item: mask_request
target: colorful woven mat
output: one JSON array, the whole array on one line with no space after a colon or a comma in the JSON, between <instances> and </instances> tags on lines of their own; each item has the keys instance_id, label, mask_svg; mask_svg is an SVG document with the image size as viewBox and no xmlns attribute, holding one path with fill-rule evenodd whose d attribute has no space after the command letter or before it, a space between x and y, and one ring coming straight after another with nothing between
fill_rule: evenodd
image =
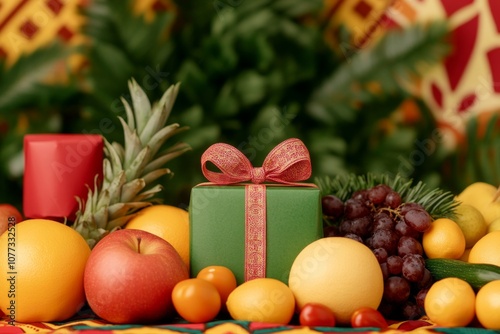
<instances>
[{"instance_id":1,"label":"colorful woven mat","mask_svg":"<svg viewBox=\"0 0 500 334\"><path fill-rule=\"evenodd\" d=\"M81 333L88 334L129 333L186 333L195 334L200 333L219 334L226 334L233 333L237 334L250 333L254 334L261 333L340 333L347 333L351 332L362 333L372 333L377 331L372 328L365 328L354 330L352 328L330 327L305 327L294 325L286 325L227 320L216 321L200 324L188 324L184 323L170 324L164 324L149 326L128 324L124 325L114 325L106 323L96 319L80 319L63 323L39 323L23 324L17 323L15 327L7 324L4 320L0 322L0 333ZM406 329L392 328L383 332L389 333L393 332L396 333L417 330L422 334L427 331L431 332L431 324L419 320Z\"/></svg>"},{"instance_id":2,"label":"colorful woven mat","mask_svg":"<svg viewBox=\"0 0 500 334\"><path fill-rule=\"evenodd\" d=\"M0 334L31 333L70 333L95 334L126 333L146 333L150 334L181 333L196 334L200 333L213 334L250 334L287 333L293 334L338 333L373 334L379 332L376 328L360 328L356 329L345 327L306 327L295 325L287 325L228 320L220 320L199 324L191 324L180 321L166 324L157 324L148 326L131 324L121 325L110 324L97 318L90 310L84 309L69 321L61 322L16 323L14 327L8 323L9 319L5 317L0 320ZM496 331L472 327L468 328L438 328L426 319L392 323L390 328L382 331L387 334L409 333L420 334L433 334L437 333L448 334L500 334L500 330Z\"/></svg>"}]
</instances>

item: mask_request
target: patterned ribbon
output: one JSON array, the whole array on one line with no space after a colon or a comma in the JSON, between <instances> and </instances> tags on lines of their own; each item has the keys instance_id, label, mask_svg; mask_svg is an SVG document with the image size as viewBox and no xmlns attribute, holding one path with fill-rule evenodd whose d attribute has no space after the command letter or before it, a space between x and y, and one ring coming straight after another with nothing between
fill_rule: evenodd
<instances>
[{"instance_id":1,"label":"patterned ribbon","mask_svg":"<svg viewBox=\"0 0 500 334\"><path fill-rule=\"evenodd\" d=\"M246 182L252 182L245 185L245 272L244 277L245 281L257 278L265 277L266 271L266 187L263 182L272 182L290 185L294 185L298 182L309 178L312 171L309 153L303 142L295 138L291 138L279 144L268 154L261 167L254 167L245 155L233 146L222 143L218 143L211 146L201 156L202 172L207 179L215 184L224 185ZM211 162L220 172L210 171L207 166Z\"/></svg>"}]
</instances>

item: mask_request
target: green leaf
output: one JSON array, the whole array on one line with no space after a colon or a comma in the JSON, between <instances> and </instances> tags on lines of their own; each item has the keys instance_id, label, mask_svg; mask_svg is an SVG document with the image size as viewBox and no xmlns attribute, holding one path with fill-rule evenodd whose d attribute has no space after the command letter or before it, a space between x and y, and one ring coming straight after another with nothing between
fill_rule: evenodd
<instances>
[{"instance_id":1,"label":"green leaf","mask_svg":"<svg viewBox=\"0 0 500 334\"><path fill-rule=\"evenodd\" d=\"M56 65L64 60L73 50L68 49L57 43L53 43L47 46L42 47L29 54L22 55L11 67L7 67L4 61L0 62L0 108L1 112L7 114L12 110L25 106L33 100L44 96L40 89L45 85L44 82L47 78L49 74L53 73Z\"/></svg>"},{"instance_id":2,"label":"green leaf","mask_svg":"<svg viewBox=\"0 0 500 334\"><path fill-rule=\"evenodd\" d=\"M324 4L323 1L317 0L311 0L307 1L299 0L278 0L273 2L272 6L278 10L282 11L284 15L291 17L300 17L305 15L309 15L312 13L318 13L322 9Z\"/></svg>"},{"instance_id":3,"label":"green leaf","mask_svg":"<svg viewBox=\"0 0 500 334\"><path fill-rule=\"evenodd\" d=\"M376 44L372 48L358 50L318 87L311 99L309 108L311 115L323 115L331 114L330 119L334 118L336 111L354 101L365 104L374 101L377 95L382 94L388 95L405 94L403 82L407 81L410 77L420 75L419 69L422 65L435 63L444 57L448 52L450 48L444 40L448 33L448 26L442 22L435 22L427 26L415 25L403 30L390 31ZM378 85L376 92L371 92L370 85ZM324 111L318 110L323 107Z\"/></svg>"},{"instance_id":4,"label":"green leaf","mask_svg":"<svg viewBox=\"0 0 500 334\"><path fill-rule=\"evenodd\" d=\"M255 71L245 71L240 74L236 79L234 92L241 102L242 106L248 106L256 103L262 100L265 95L266 91L266 85L265 78L259 74Z\"/></svg>"}]
</instances>

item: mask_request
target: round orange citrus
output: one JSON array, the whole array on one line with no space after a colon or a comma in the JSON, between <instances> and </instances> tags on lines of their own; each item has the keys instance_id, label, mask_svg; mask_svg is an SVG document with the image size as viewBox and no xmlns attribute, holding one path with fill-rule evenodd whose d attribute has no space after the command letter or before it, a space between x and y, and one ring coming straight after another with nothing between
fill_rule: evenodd
<instances>
[{"instance_id":1,"label":"round orange citrus","mask_svg":"<svg viewBox=\"0 0 500 334\"><path fill-rule=\"evenodd\" d=\"M125 226L126 229L137 229L149 232L158 236L169 242L177 251L189 269L189 250L190 246L189 223L189 214L186 210L170 205L159 204L144 208L133 218Z\"/></svg>"},{"instance_id":2,"label":"round orange citrus","mask_svg":"<svg viewBox=\"0 0 500 334\"><path fill-rule=\"evenodd\" d=\"M343 237L330 237L319 239L306 246L295 259L292 265L289 277L289 285L295 296L299 310L307 303L319 303L331 308L339 324L349 325L352 314L361 307L370 307L377 309L382 299L384 288L383 274L379 264L373 252L365 245L357 241Z\"/></svg>"},{"instance_id":3,"label":"round orange citrus","mask_svg":"<svg viewBox=\"0 0 500 334\"><path fill-rule=\"evenodd\" d=\"M475 313L475 293L471 286L466 281L453 277L448 277L434 283L429 289L425 298L424 305L425 311L430 320L439 326L450 327L465 327L474 319Z\"/></svg>"},{"instance_id":4,"label":"round orange citrus","mask_svg":"<svg viewBox=\"0 0 500 334\"><path fill-rule=\"evenodd\" d=\"M500 231L494 231L487 234L478 241L472 248L469 255L468 262L473 263L485 263L500 266Z\"/></svg>"},{"instance_id":5,"label":"round orange citrus","mask_svg":"<svg viewBox=\"0 0 500 334\"><path fill-rule=\"evenodd\" d=\"M195 277L203 279L213 284L217 289L220 295L223 306L224 308L226 302L229 295L237 286L237 281L235 276L233 272L228 268L224 266L218 266L214 265L203 268Z\"/></svg>"},{"instance_id":6,"label":"round orange citrus","mask_svg":"<svg viewBox=\"0 0 500 334\"><path fill-rule=\"evenodd\" d=\"M18 322L43 322L62 321L71 317L84 305L85 299L83 280L83 275L86 263L91 251L83 237L73 229L59 222L43 219L28 219L16 225L14 229L0 236L0 257L5 260L0 262L0 272L7 274L7 279L0 279L0 291L6 291L5 296L0 297L0 308L11 319Z\"/></svg>"},{"instance_id":7,"label":"round orange citrus","mask_svg":"<svg viewBox=\"0 0 500 334\"><path fill-rule=\"evenodd\" d=\"M498 316L500 313L500 280L495 280L486 284L480 288L476 296L476 314L479 321L485 328L490 329L500 329L500 317Z\"/></svg>"},{"instance_id":8,"label":"round orange citrus","mask_svg":"<svg viewBox=\"0 0 500 334\"><path fill-rule=\"evenodd\" d=\"M430 258L440 258L459 259L465 251L466 243L465 237L460 227L453 220L446 218L440 218L433 221L429 229L424 232L422 240L422 244L425 254Z\"/></svg>"}]
</instances>

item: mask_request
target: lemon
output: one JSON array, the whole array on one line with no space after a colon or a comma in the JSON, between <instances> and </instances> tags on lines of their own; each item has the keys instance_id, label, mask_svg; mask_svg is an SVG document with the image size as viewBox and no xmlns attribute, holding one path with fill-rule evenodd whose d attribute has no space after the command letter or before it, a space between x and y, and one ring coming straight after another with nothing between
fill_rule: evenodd
<instances>
[{"instance_id":1,"label":"lemon","mask_svg":"<svg viewBox=\"0 0 500 334\"><path fill-rule=\"evenodd\" d=\"M425 298L424 305L425 311L430 320L439 326L448 327L465 327L473 320L475 313L475 293L471 286L466 281L453 277L448 277L434 283L429 289Z\"/></svg>"},{"instance_id":2,"label":"lemon","mask_svg":"<svg viewBox=\"0 0 500 334\"><path fill-rule=\"evenodd\" d=\"M137 215L128 222L125 227L127 229L137 229L149 232L162 238L171 244L177 251L189 269L190 257L189 213L185 210L171 205L158 204L147 207L139 211Z\"/></svg>"},{"instance_id":3,"label":"lemon","mask_svg":"<svg viewBox=\"0 0 500 334\"><path fill-rule=\"evenodd\" d=\"M475 182L466 187L456 198L459 201L465 204L469 204L477 208L482 213L487 225L500 216L500 196L498 196L498 188L490 184L483 182Z\"/></svg>"},{"instance_id":4,"label":"lemon","mask_svg":"<svg viewBox=\"0 0 500 334\"><path fill-rule=\"evenodd\" d=\"M245 321L264 322L280 324L288 324L291 320L295 311L295 300L292 292L286 284L276 279L270 278L257 278L243 283L234 289L229 295L226 303L227 309L233 319L238 320Z\"/></svg>"},{"instance_id":5,"label":"lemon","mask_svg":"<svg viewBox=\"0 0 500 334\"><path fill-rule=\"evenodd\" d=\"M439 218L432 222L431 226L424 233L422 239L422 244L425 254L430 258L440 258L459 259L464 253L466 244L465 237L460 227L453 221L447 218Z\"/></svg>"},{"instance_id":6,"label":"lemon","mask_svg":"<svg viewBox=\"0 0 500 334\"><path fill-rule=\"evenodd\" d=\"M299 310L306 304L311 302L323 304L332 310L339 324L348 325L353 313L361 307L370 307L377 309L382 299L384 287L383 276L380 266L373 252L365 245L352 239L341 237L328 237L314 241L303 249L297 256L292 265L289 277L289 285L295 296Z\"/></svg>"},{"instance_id":7,"label":"lemon","mask_svg":"<svg viewBox=\"0 0 500 334\"><path fill-rule=\"evenodd\" d=\"M487 233L488 226L482 214L478 209L471 205L462 203L456 207L456 217L454 221L460 228L464 235L466 243L466 248L470 248L482 237Z\"/></svg>"},{"instance_id":8,"label":"lemon","mask_svg":"<svg viewBox=\"0 0 500 334\"><path fill-rule=\"evenodd\" d=\"M500 230L500 217L493 220L488 227L488 229L487 233Z\"/></svg>"},{"instance_id":9,"label":"lemon","mask_svg":"<svg viewBox=\"0 0 500 334\"><path fill-rule=\"evenodd\" d=\"M492 264L500 266L500 231L494 231L487 234L476 243L472 248L470 252L468 261L471 263L483 263Z\"/></svg>"},{"instance_id":10,"label":"lemon","mask_svg":"<svg viewBox=\"0 0 500 334\"><path fill-rule=\"evenodd\" d=\"M488 283L481 287L476 296L476 314L478 319L482 326L488 329L500 329L500 317L498 316L500 313L500 280L495 280Z\"/></svg>"}]
</instances>

